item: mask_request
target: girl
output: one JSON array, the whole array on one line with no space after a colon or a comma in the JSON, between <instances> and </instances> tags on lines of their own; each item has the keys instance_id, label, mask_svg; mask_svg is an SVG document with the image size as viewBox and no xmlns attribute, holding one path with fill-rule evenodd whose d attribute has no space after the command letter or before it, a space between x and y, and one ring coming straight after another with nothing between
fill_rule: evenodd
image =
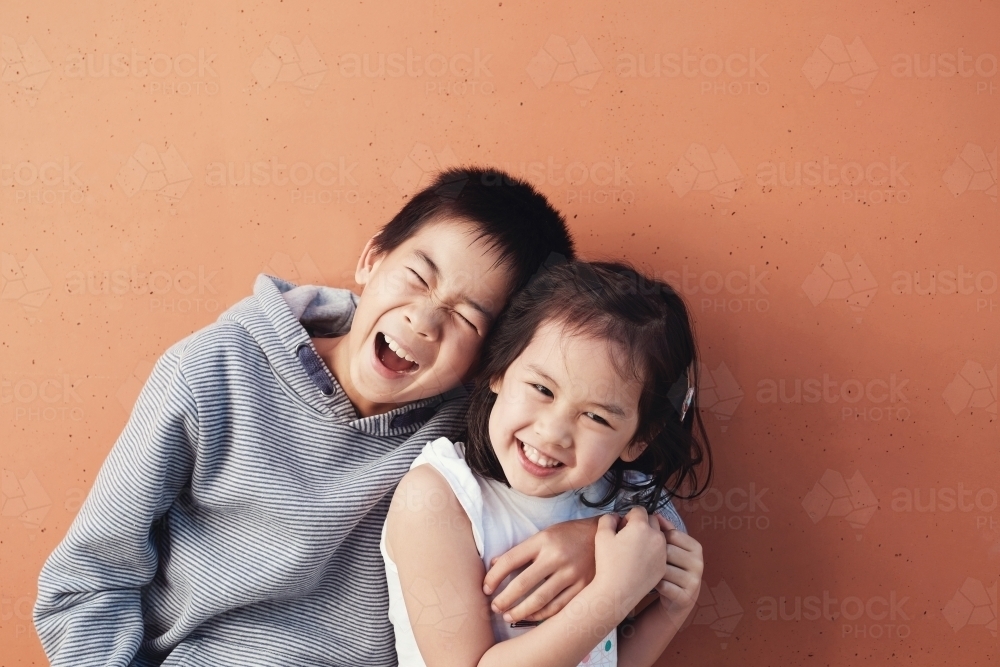
<instances>
[{"instance_id":1,"label":"girl","mask_svg":"<svg viewBox=\"0 0 1000 667\"><path fill-rule=\"evenodd\" d=\"M574 262L556 265L539 274L513 301L490 335L480 375L472 395L465 444L439 439L428 444L397 488L381 539L400 666L459 666L652 665L694 607L700 588L703 560L700 544L680 530L670 500L686 482L699 494L695 467L706 459L711 476L711 457L695 401L697 393L695 345L683 300L666 284L643 278L623 264ZM596 576L563 609L535 628L516 627L498 613L482 583L489 561L552 523L601 515L595 538ZM617 627L653 588L658 598L619 632ZM674 523L654 512L658 509L668 511ZM621 520L617 510L633 507Z\"/></svg>"}]
</instances>

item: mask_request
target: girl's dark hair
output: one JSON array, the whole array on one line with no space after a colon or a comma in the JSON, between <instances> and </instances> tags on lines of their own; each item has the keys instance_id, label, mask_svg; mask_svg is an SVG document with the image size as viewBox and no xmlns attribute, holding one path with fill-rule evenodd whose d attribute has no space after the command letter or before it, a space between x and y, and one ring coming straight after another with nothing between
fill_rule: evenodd
<instances>
[{"instance_id":1,"label":"girl's dark hair","mask_svg":"<svg viewBox=\"0 0 1000 667\"><path fill-rule=\"evenodd\" d=\"M497 396L490 389L491 381L501 380L512 363L524 351L542 324L553 321L564 325L566 333L590 336L616 345L622 353L611 355L622 378L634 378L642 384L636 432L631 443L646 443L646 448L632 463L618 459L606 475L611 487L604 498L583 501L594 508L611 504L623 490L631 497L631 502L655 511L673 497L691 499L706 490L712 474L712 458L707 436L698 408L698 357L687 309L681 297L667 283L645 277L626 264L614 262L568 262L541 269L521 292L515 295L488 337L467 418L466 459L471 469L480 476L509 484L489 439L489 417ZM682 422L677 387L682 397L690 381L695 397ZM697 468L706 462L705 479L700 486Z\"/></svg>"}]
</instances>

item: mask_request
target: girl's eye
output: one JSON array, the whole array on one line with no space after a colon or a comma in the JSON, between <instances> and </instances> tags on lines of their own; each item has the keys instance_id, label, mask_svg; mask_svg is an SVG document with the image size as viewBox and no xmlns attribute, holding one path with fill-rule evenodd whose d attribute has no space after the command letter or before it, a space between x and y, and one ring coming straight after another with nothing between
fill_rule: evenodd
<instances>
[{"instance_id":1,"label":"girl's eye","mask_svg":"<svg viewBox=\"0 0 1000 667\"><path fill-rule=\"evenodd\" d=\"M543 385L536 384L531 385L540 393L547 397L552 397L553 395L550 390Z\"/></svg>"},{"instance_id":2,"label":"girl's eye","mask_svg":"<svg viewBox=\"0 0 1000 667\"><path fill-rule=\"evenodd\" d=\"M424 287L428 287L427 282L426 284L425 280L420 276L421 275L411 268L407 267L408 271L414 275Z\"/></svg>"},{"instance_id":3,"label":"girl's eye","mask_svg":"<svg viewBox=\"0 0 1000 667\"><path fill-rule=\"evenodd\" d=\"M607 421L600 416L595 413L591 412L584 413L597 423L608 426L611 426Z\"/></svg>"}]
</instances>

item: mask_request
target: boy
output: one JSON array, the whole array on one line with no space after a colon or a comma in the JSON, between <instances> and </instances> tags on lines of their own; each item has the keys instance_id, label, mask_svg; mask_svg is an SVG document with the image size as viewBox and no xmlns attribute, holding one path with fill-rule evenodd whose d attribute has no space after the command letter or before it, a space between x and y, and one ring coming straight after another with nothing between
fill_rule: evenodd
<instances>
[{"instance_id":1,"label":"boy","mask_svg":"<svg viewBox=\"0 0 1000 667\"><path fill-rule=\"evenodd\" d=\"M466 405L462 383L472 378L482 341L510 295L524 284L552 252L573 258L573 244L562 218L531 186L493 170L466 169L447 172L414 198L364 247L355 273L363 294L312 286L297 287L265 275L257 278L253 295L230 309L214 324L175 344L159 360L78 516L42 570L33 620L52 665L394 665L395 659L379 539L393 489L427 441L462 431ZM556 575L570 593L592 573L593 529L586 540L535 541L502 566L534 559L533 577Z\"/></svg>"}]
</instances>

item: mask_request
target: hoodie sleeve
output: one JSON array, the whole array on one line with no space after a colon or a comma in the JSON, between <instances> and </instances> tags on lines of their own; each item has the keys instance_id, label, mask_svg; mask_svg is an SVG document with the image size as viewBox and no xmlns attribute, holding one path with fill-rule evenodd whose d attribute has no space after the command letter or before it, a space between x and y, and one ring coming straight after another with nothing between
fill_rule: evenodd
<instances>
[{"instance_id":1,"label":"hoodie sleeve","mask_svg":"<svg viewBox=\"0 0 1000 667\"><path fill-rule=\"evenodd\" d=\"M52 667L125 666L133 660L143 638L143 620L139 589L152 581L157 569L159 557L153 534L153 523L163 516L191 476L198 425L196 405L181 369L178 343L157 362L122 433L102 467L87 498L67 534L47 560L41 572L33 622Z\"/></svg>"}]
</instances>

